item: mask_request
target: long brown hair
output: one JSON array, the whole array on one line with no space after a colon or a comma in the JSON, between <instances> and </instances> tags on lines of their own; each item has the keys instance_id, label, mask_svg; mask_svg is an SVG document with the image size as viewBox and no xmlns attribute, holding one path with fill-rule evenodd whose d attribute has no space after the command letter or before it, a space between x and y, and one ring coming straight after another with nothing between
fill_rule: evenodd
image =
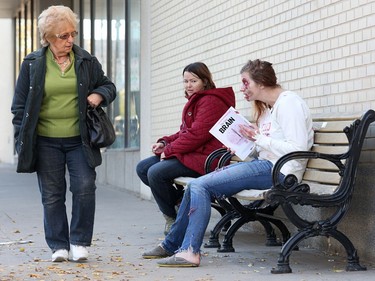
<instances>
[{"instance_id":1,"label":"long brown hair","mask_svg":"<svg viewBox=\"0 0 375 281\"><path fill-rule=\"evenodd\" d=\"M243 66L240 72L241 74L247 72L252 80L256 83L262 85L266 87L274 88L281 87L277 82L277 78L274 70L271 63L266 61L262 61L258 59L254 60L254 61L250 60ZM257 124L260 117L263 113L268 107L267 103L257 100L254 101L255 111L254 116Z\"/></svg>"},{"instance_id":2,"label":"long brown hair","mask_svg":"<svg viewBox=\"0 0 375 281\"><path fill-rule=\"evenodd\" d=\"M216 88L216 86L212 79L212 75L210 71L206 65L204 63L200 62L196 62L188 65L183 69L182 76L185 72L189 72L194 74L202 80L204 84L204 90L212 89ZM185 97L189 97L186 91L185 92Z\"/></svg>"}]
</instances>

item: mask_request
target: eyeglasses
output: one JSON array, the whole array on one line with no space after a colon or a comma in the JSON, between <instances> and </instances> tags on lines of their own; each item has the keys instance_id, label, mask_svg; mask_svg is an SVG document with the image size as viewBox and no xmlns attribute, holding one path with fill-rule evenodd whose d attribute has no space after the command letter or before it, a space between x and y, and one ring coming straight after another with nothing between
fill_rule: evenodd
<instances>
[{"instance_id":1,"label":"eyeglasses","mask_svg":"<svg viewBox=\"0 0 375 281\"><path fill-rule=\"evenodd\" d=\"M72 31L74 32L61 34L56 34L56 37L62 40L66 40L71 36L73 38L77 36L78 34L78 32L76 31Z\"/></svg>"}]
</instances>

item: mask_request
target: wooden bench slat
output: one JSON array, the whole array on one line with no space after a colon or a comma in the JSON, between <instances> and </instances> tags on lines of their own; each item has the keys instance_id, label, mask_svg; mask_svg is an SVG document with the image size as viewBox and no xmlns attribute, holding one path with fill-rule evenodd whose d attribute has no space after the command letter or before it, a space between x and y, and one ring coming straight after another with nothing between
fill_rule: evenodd
<instances>
[{"instance_id":1,"label":"wooden bench slat","mask_svg":"<svg viewBox=\"0 0 375 281\"><path fill-rule=\"evenodd\" d=\"M361 114L357 115L341 115L333 116L330 114L327 116L317 116L313 117L314 124L316 122L331 122L344 121L347 123L351 123L355 120L360 118L361 116Z\"/></svg>"},{"instance_id":2,"label":"wooden bench slat","mask_svg":"<svg viewBox=\"0 0 375 281\"><path fill-rule=\"evenodd\" d=\"M334 164L331 162L325 160L319 159L310 159L307 164L307 168L314 169L326 170L333 171L338 171L338 167Z\"/></svg>"},{"instance_id":3,"label":"wooden bench slat","mask_svg":"<svg viewBox=\"0 0 375 281\"><path fill-rule=\"evenodd\" d=\"M354 118L355 119L341 120L331 120L323 121L325 120L319 121L314 121L314 130L318 132L343 132L343 129L350 124L356 119Z\"/></svg>"},{"instance_id":4,"label":"wooden bench slat","mask_svg":"<svg viewBox=\"0 0 375 281\"><path fill-rule=\"evenodd\" d=\"M336 172L332 172L316 170L311 170L307 169L304 174L303 176L303 180L308 181L321 183L326 184L339 184L341 178L339 174Z\"/></svg>"},{"instance_id":5,"label":"wooden bench slat","mask_svg":"<svg viewBox=\"0 0 375 281\"><path fill-rule=\"evenodd\" d=\"M314 145L311 150L315 152L323 153L328 154L340 154L344 153L348 150L348 146L346 145Z\"/></svg>"},{"instance_id":6,"label":"wooden bench slat","mask_svg":"<svg viewBox=\"0 0 375 281\"><path fill-rule=\"evenodd\" d=\"M333 194L336 190L338 186L339 185L319 184L314 182L304 181L302 182L305 183L309 185L310 187L310 193L322 195L329 195Z\"/></svg>"},{"instance_id":7,"label":"wooden bench slat","mask_svg":"<svg viewBox=\"0 0 375 281\"><path fill-rule=\"evenodd\" d=\"M336 190L338 186L338 185L323 184L319 184L315 182L305 181L302 182L305 183L309 185L310 187L310 193L321 195L329 195L333 194ZM238 199L243 200L252 201L263 200L265 192L269 191L269 189L265 190L261 190L254 189L250 190L245 190L241 191L233 196L234 197Z\"/></svg>"},{"instance_id":8,"label":"wooden bench slat","mask_svg":"<svg viewBox=\"0 0 375 281\"><path fill-rule=\"evenodd\" d=\"M194 179L193 177L179 177L174 179L174 183L175 183L182 186L186 186L190 181Z\"/></svg>"},{"instance_id":9,"label":"wooden bench slat","mask_svg":"<svg viewBox=\"0 0 375 281\"><path fill-rule=\"evenodd\" d=\"M268 191L270 189L264 190L253 189L249 190L243 190L234 195L233 197L235 197L238 199L246 200L250 201L263 200L264 198L264 193Z\"/></svg>"},{"instance_id":10,"label":"wooden bench slat","mask_svg":"<svg viewBox=\"0 0 375 281\"><path fill-rule=\"evenodd\" d=\"M331 134L325 133L315 132L314 137L314 143L317 144L348 144L348 140L345 134L343 133L337 133Z\"/></svg>"}]
</instances>

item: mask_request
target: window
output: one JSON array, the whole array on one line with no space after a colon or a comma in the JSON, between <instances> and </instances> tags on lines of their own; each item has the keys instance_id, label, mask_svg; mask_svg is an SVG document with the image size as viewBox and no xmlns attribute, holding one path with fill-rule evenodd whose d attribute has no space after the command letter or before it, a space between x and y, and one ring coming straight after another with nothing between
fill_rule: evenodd
<instances>
[{"instance_id":1,"label":"window","mask_svg":"<svg viewBox=\"0 0 375 281\"><path fill-rule=\"evenodd\" d=\"M40 46L38 41L37 26L37 20L34 12L35 8L34 0L28 0L23 3L20 7L18 12L14 19L15 33L15 71L15 77L17 77L20 70L20 66L25 56L34 51Z\"/></svg>"},{"instance_id":2,"label":"window","mask_svg":"<svg viewBox=\"0 0 375 281\"><path fill-rule=\"evenodd\" d=\"M113 120L117 135L117 140L110 148L114 149L133 148L139 148L139 141L140 81L140 0L78 0L71 1L80 19L79 28L80 40L75 42L97 58L102 65L104 73L115 83L117 90L117 97L107 111ZM37 22L36 5L34 0L25 0L21 6L19 12L15 18L16 76L18 73L20 64L26 54L40 47L38 37L36 24Z\"/></svg>"},{"instance_id":3,"label":"window","mask_svg":"<svg viewBox=\"0 0 375 281\"><path fill-rule=\"evenodd\" d=\"M126 147L139 147L139 132L140 88L140 76L139 78L140 70L140 0L130 0L129 3L127 16L128 28L127 27L128 34L127 38L128 48L127 56L128 54L127 74L128 82L127 93L125 101L127 110L125 115L127 123L126 126L127 130L126 139Z\"/></svg>"},{"instance_id":4,"label":"window","mask_svg":"<svg viewBox=\"0 0 375 281\"><path fill-rule=\"evenodd\" d=\"M115 83L117 90L117 98L106 111L112 117L116 132L117 137L115 143L109 148L113 149L134 148L139 147L139 117L140 99L139 95L140 81L139 75L140 71L140 0L81 0L81 11L80 15L83 20L81 27L83 30L81 40L81 46L97 57L103 67L103 70L110 79Z\"/></svg>"},{"instance_id":5,"label":"window","mask_svg":"<svg viewBox=\"0 0 375 281\"><path fill-rule=\"evenodd\" d=\"M107 65L107 36L108 38L107 29L107 9L106 0L96 0L95 3L94 27L94 53L97 58L102 65L104 71L108 76Z\"/></svg>"},{"instance_id":6,"label":"window","mask_svg":"<svg viewBox=\"0 0 375 281\"><path fill-rule=\"evenodd\" d=\"M80 32L83 39L81 45L84 49L90 53L91 53L91 5L90 0L82 0L80 1L84 1L83 4L81 12L81 16L82 26L83 30Z\"/></svg>"},{"instance_id":7,"label":"window","mask_svg":"<svg viewBox=\"0 0 375 281\"><path fill-rule=\"evenodd\" d=\"M113 112L114 122L117 138L111 148L134 148L139 147L139 115L140 99L139 95L140 81L139 75L140 71L140 0L130 0L126 1L120 0L113 0L112 11L113 17L111 22L112 46L112 76L117 88L117 97L113 104Z\"/></svg>"},{"instance_id":8,"label":"window","mask_svg":"<svg viewBox=\"0 0 375 281\"><path fill-rule=\"evenodd\" d=\"M111 25L112 31L112 60L111 64L113 81L117 88L117 97L113 104L113 109L114 123L116 134L116 142L110 147L115 148L125 148L125 74L125 60L126 54L125 49L125 37L126 33L125 14L125 1L121 0L113 0L112 11L113 16Z\"/></svg>"}]
</instances>

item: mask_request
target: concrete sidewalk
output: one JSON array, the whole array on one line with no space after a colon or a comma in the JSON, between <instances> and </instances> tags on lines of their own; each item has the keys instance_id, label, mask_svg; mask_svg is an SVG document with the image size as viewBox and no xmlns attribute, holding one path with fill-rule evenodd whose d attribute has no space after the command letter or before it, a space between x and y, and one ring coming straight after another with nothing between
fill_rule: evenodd
<instances>
[{"instance_id":1,"label":"concrete sidewalk","mask_svg":"<svg viewBox=\"0 0 375 281\"><path fill-rule=\"evenodd\" d=\"M271 275L270 268L275 267L280 247L264 247L264 236L239 231L234 240L235 253L217 253L215 249L203 249L203 256L200 268L173 269L169 268L159 268L154 260L145 260L141 258L142 251L155 247L163 238L163 219L154 202L143 200L131 193L109 186L98 186L97 197L97 206L93 245L90 249L89 261L85 263L66 262L62 263L54 263L50 262L51 254L44 240L42 208L35 174L17 174L13 165L0 164L0 281L17 280L54 280L58 281L67 280L81 281L90 280L161 280L231 281L242 280L276 280L280 281L335 280L375 280L375 264L360 260L369 270L361 272L345 272L345 257L332 256L310 249L303 248L291 255L290 259L293 274ZM68 213L70 213L70 192L67 196ZM216 216L209 226L210 230L217 219Z\"/></svg>"}]
</instances>

